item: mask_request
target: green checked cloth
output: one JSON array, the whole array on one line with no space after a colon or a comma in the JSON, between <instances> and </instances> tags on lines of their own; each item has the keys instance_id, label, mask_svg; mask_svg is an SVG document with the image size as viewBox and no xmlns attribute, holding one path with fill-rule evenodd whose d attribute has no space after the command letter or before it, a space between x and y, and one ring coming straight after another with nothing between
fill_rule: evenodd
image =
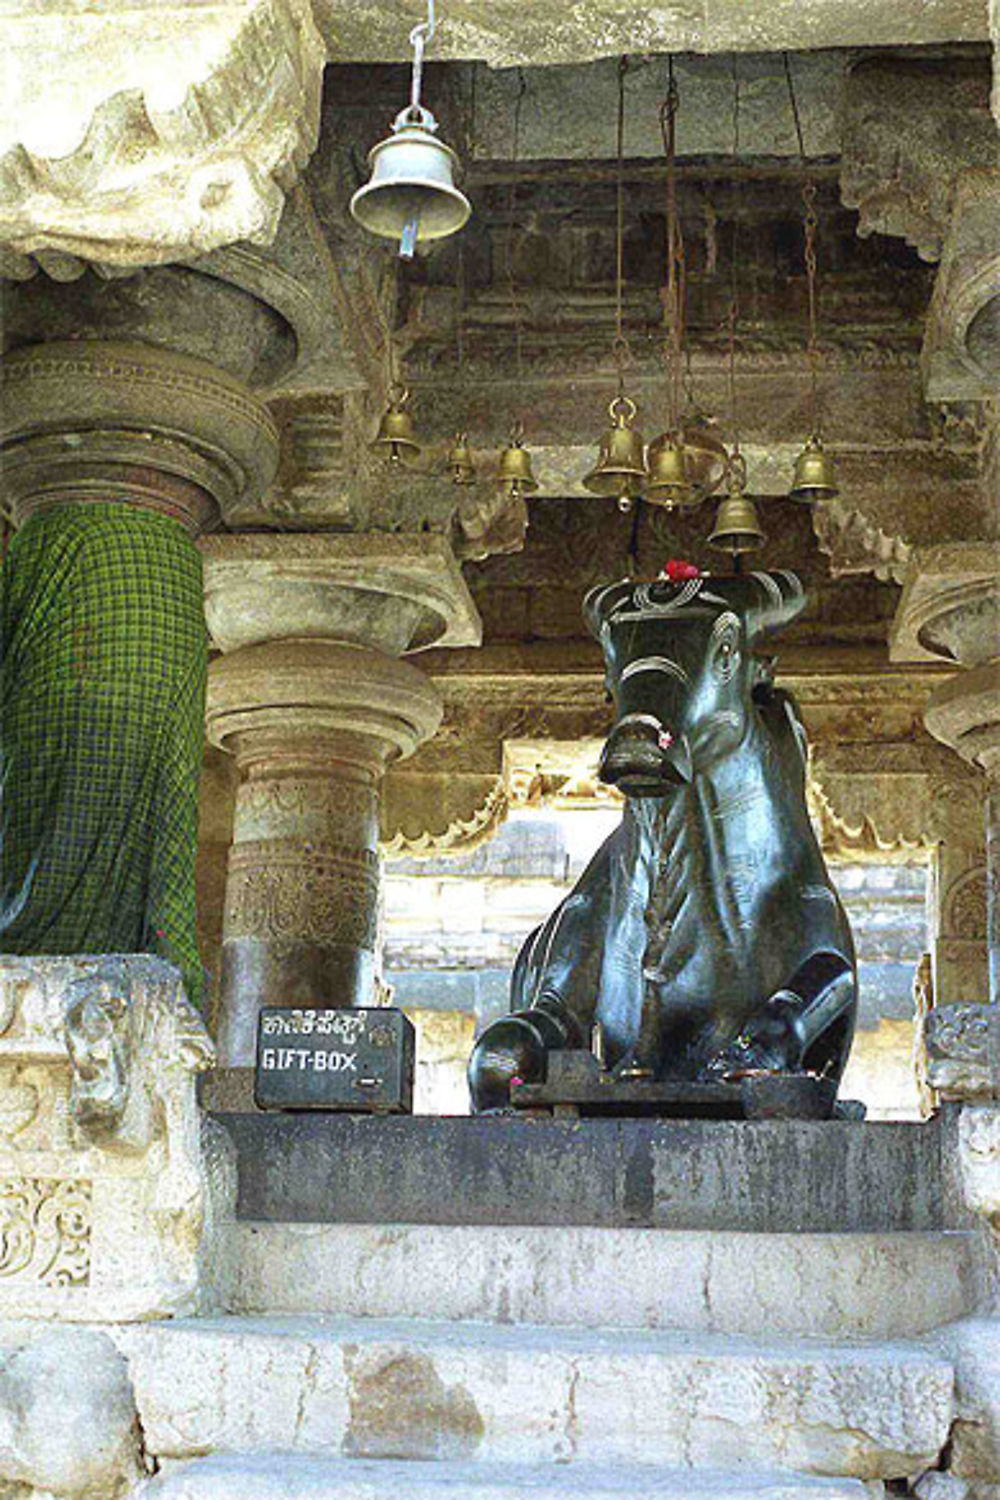
<instances>
[{"instance_id":1,"label":"green checked cloth","mask_svg":"<svg viewBox=\"0 0 1000 1500\"><path fill-rule=\"evenodd\" d=\"M70 504L34 515L14 538L0 572L0 952L29 955L117 952L155 952L180 967L192 1000L199 1002L204 981L195 936L195 868L207 657L201 559L180 523L123 503Z\"/></svg>"}]
</instances>

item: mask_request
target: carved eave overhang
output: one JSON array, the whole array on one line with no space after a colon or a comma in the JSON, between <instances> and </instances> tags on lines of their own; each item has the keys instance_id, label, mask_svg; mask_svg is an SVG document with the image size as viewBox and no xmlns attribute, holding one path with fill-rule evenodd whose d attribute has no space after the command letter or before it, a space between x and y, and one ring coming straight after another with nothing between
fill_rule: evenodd
<instances>
[{"instance_id":1,"label":"carved eave overhang","mask_svg":"<svg viewBox=\"0 0 1000 1500\"><path fill-rule=\"evenodd\" d=\"M72 277L84 261L111 271L188 259L237 241L266 244L274 239L287 193L317 144L325 44L316 27L308 0L244 0L203 7L168 3L153 9L112 0L99 6L47 5L43 14L28 0L15 0L4 9L4 43L8 66L0 113L0 271L17 279L32 275L36 264L56 278Z\"/></svg>"}]
</instances>

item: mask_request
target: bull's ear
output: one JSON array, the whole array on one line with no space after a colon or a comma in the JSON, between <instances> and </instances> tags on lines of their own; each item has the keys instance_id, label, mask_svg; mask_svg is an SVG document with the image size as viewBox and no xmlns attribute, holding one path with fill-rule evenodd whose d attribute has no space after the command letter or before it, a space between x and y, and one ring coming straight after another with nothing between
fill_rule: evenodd
<instances>
[{"instance_id":1,"label":"bull's ear","mask_svg":"<svg viewBox=\"0 0 1000 1500\"><path fill-rule=\"evenodd\" d=\"M749 640L788 624L802 613L808 602L808 596L804 586L796 574L787 570L778 570L769 572L755 572L744 576L749 592L746 603L746 629Z\"/></svg>"}]
</instances>

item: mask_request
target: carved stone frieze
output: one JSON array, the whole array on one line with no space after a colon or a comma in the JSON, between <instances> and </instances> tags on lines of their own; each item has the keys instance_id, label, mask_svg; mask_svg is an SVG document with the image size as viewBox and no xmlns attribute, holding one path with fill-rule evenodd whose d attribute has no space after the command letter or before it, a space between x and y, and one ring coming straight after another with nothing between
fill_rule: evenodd
<instances>
[{"instance_id":1,"label":"carved stone frieze","mask_svg":"<svg viewBox=\"0 0 1000 1500\"><path fill-rule=\"evenodd\" d=\"M377 856L371 850L330 843L303 845L295 838L237 842L230 852L223 937L227 943L242 938L281 942L304 941L323 947L347 946L375 951L379 871Z\"/></svg>"},{"instance_id":2,"label":"carved stone frieze","mask_svg":"<svg viewBox=\"0 0 1000 1500\"><path fill-rule=\"evenodd\" d=\"M36 254L47 270L73 276L82 260L112 268L175 262L242 239L266 245L275 235L286 194L317 143L325 45L315 26L309 0L264 0L252 5L229 3L204 8L167 3L151 13L113 1L96 11L68 4L49 6L41 17L34 5L14 3L5 18L5 41L12 63L0 117L0 242L8 252L7 268L24 276Z\"/></svg>"},{"instance_id":3,"label":"carved stone frieze","mask_svg":"<svg viewBox=\"0 0 1000 1500\"><path fill-rule=\"evenodd\" d=\"M52 1179L11 1177L0 1180L0 1287L22 1281L46 1288L86 1287L90 1283L92 1239L92 1182L87 1179Z\"/></svg>"},{"instance_id":4,"label":"carved stone frieze","mask_svg":"<svg viewBox=\"0 0 1000 1500\"><path fill-rule=\"evenodd\" d=\"M0 1308L7 1317L46 1317L77 1321L145 1318L196 1310L206 1295L206 1218L211 1206L210 1170L202 1149L194 1076L211 1065L215 1050L201 1019L188 1002L176 970L159 959L133 955L68 958L0 958L0 1015L6 1022L0 1035ZM215 1184L226 1193L228 1162L219 1161Z\"/></svg>"}]
</instances>

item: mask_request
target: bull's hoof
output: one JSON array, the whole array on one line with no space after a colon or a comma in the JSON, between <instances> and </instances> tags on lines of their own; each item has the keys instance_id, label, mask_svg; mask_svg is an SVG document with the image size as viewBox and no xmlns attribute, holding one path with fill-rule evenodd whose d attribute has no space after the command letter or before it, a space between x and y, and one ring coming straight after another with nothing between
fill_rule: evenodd
<instances>
[{"instance_id":1,"label":"bull's hoof","mask_svg":"<svg viewBox=\"0 0 1000 1500\"><path fill-rule=\"evenodd\" d=\"M540 1028L522 1016L506 1016L492 1023L477 1040L468 1065L468 1080L473 1110L477 1113L504 1111L510 1104L510 1090L513 1081L538 1082L545 1078L547 1049Z\"/></svg>"}]
</instances>

